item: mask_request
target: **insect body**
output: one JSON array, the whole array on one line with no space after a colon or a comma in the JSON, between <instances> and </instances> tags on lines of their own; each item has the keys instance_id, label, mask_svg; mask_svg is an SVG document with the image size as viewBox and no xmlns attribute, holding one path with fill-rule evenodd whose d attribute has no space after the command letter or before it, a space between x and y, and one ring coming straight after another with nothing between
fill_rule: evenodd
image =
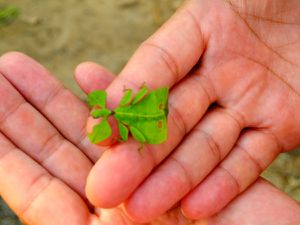
<instances>
[{"instance_id":1,"label":"insect body","mask_svg":"<svg viewBox=\"0 0 300 225\"><path fill-rule=\"evenodd\" d=\"M131 133L134 139L143 144L145 143L154 144L159 144L163 142L167 139L167 117L168 111L167 106L168 92L168 88L159 88L150 92L146 86L142 86L134 97L132 89L126 89L118 107L113 110L106 109L106 92L99 90L90 93L88 97L88 104L94 108L90 114L95 118L102 118L102 121L93 128L93 132L88 135L89 138L92 143L98 143L110 137L112 133L110 126L106 118L111 115L116 119L118 124L121 140L126 141L128 140L129 133Z\"/></svg>"}]
</instances>

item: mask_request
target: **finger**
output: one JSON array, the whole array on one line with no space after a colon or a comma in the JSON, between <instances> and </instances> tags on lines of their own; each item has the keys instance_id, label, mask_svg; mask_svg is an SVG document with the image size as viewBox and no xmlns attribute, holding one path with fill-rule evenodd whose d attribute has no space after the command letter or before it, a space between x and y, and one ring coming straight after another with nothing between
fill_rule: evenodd
<instances>
[{"instance_id":1,"label":"finger","mask_svg":"<svg viewBox=\"0 0 300 225\"><path fill-rule=\"evenodd\" d=\"M167 23L140 46L118 77L110 86L107 90L109 94L108 105L113 108L118 104L119 100L123 94L123 87L131 88L136 90L145 83L151 88L164 86L168 87L172 86L188 74L191 69L197 64L203 52L204 48L205 39L200 28L199 23L191 12L191 9L195 10L188 1L188 3L177 11Z\"/></svg>"},{"instance_id":2,"label":"finger","mask_svg":"<svg viewBox=\"0 0 300 225\"><path fill-rule=\"evenodd\" d=\"M43 67L30 58L20 53L13 52L3 55L0 59L0 71L10 83L12 83L23 96L33 105L68 139L77 146L78 146L88 155L98 155L99 149L94 149L92 153L90 148L91 146L89 142L86 138L86 121L89 115L89 111L85 104L82 102L74 95L70 91L66 89Z\"/></svg>"},{"instance_id":3,"label":"finger","mask_svg":"<svg viewBox=\"0 0 300 225\"><path fill-rule=\"evenodd\" d=\"M141 153L137 151L139 144L130 141L112 148L111 151L106 151L105 156L100 159L89 175L87 186L87 194L89 198L96 206L103 207L112 207L117 205L126 199L130 194L146 177L150 173L154 166L164 159L168 154L180 141L185 134L201 117L213 99L208 96L211 92L204 81L195 81L194 79L195 84L190 86L197 86L192 92L183 94L178 101L173 100L169 105L171 106L168 125L169 133L169 140L160 146L150 146ZM187 4L180 10L155 34L146 41L137 51L121 73L107 89L108 95L108 108L114 108L123 94L124 87L136 89L146 82L150 89L160 86L165 86L170 87L187 75L190 70L194 67L203 53L205 40L199 27L199 21L197 21L191 12L191 2L187 2ZM200 100L192 107L190 104L193 98ZM187 88L181 87L181 93L186 92ZM181 104L180 101L185 101L187 104ZM200 20L202 15L197 15ZM195 111L185 109L192 108ZM194 93L193 97L190 93Z\"/></svg>"},{"instance_id":4,"label":"finger","mask_svg":"<svg viewBox=\"0 0 300 225\"><path fill-rule=\"evenodd\" d=\"M88 209L81 198L61 181L53 177L43 168L38 164L32 160L15 146L11 143L0 133L0 192L1 196L24 222L28 224L34 224L45 225L54 224L58 225L69 224L79 225L86 224L90 216Z\"/></svg>"},{"instance_id":5,"label":"finger","mask_svg":"<svg viewBox=\"0 0 300 225\"><path fill-rule=\"evenodd\" d=\"M110 72L103 67L95 63L91 62L86 62L78 65L75 71L75 77L77 82L81 88L85 93L89 93L94 90L103 90L107 88L115 78L115 75Z\"/></svg>"},{"instance_id":6,"label":"finger","mask_svg":"<svg viewBox=\"0 0 300 225\"><path fill-rule=\"evenodd\" d=\"M232 225L249 224L261 225L284 224L295 225L300 223L300 205L286 194L279 190L263 179L260 178L241 195L236 198L232 203L216 215L205 219L201 219L197 225L207 224L212 225L219 225L228 224Z\"/></svg>"},{"instance_id":7,"label":"finger","mask_svg":"<svg viewBox=\"0 0 300 225\"><path fill-rule=\"evenodd\" d=\"M184 217L178 207L168 211L168 212L152 221L151 224L178 225L188 224L191 225L223 225L228 224L232 225L249 224L261 225L282 224L296 225L299 224L300 218L300 207L298 203L287 195L273 186L265 180L260 178L242 195L237 198L226 208L216 215L205 219L196 220L192 221ZM112 225L120 224L127 225L136 225L141 223L135 223L129 220L120 208L114 208L116 209L102 210L100 212L100 222L95 218L95 224Z\"/></svg>"},{"instance_id":8,"label":"finger","mask_svg":"<svg viewBox=\"0 0 300 225\"><path fill-rule=\"evenodd\" d=\"M160 145L147 145L142 151L138 151L139 144L131 139L128 142L112 147L111 150L106 151L92 169L87 181L87 195L90 201L97 206L102 208L113 207L124 201L148 175L155 166L160 162L178 145L185 134L189 132L202 116L205 112L213 100L211 92L204 78L197 75L199 74L194 74L184 80L180 84L173 88L170 94L169 99L168 132L168 138L166 142Z\"/></svg>"},{"instance_id":9,"label":"finger","mask_svg":"<svg viewBox=\"0 0 300 225\"><path fill-rule=\"evenodd\" d=\"M147 179L130 197L125 204L127 214L136 221L143 222L150 221L163 213L169 209L182 198L206 177L213 169L228 153L232 148L237 140L243 125L239 118L232 112L226 109L216 107L206 114L200 122L177 148L175 152L167 158L165 162L160 166Z\"/></svg>"},{"instance_id":10,"label":"finger","mask_svg":"<svg viewBox=\"0 0 300 225\"><path fill-rule=\"evenodd\" d=\"M228 206L216 215L205 219L196 220L192 221L185 218L182 214L179 208L174 208L163 215L155 219L151 224L178 225L188 224L191 225L226 225L228 224L233 225L248 224L263 225L284 224L295 225L299 224L300 218L300 205L286 194L279 190L260 177L256 182L247 189L243 194L239 196ZM120 224L129 225L138 225L130 220L123 213L121 209L117 208L118 209L101 210L100 215L100 224L95 220L95 224L112 225Z\"/></svg>"},{"instance_id":11,"label":"finger","mask_svg":"<svg viewBox=\"0 0 300 225\"><path fill-rule=\"evenodd\" d=\"M139 223L134 222L128 218L120 206L119 208L107 209L101 209L99 213L100 214L99 219L100 219L100 223L96 223L94 224L105 225L121 225L119 224L126 225L142 225L143 224ZM193 225L194 223L183 216L180 210L181 209L177 207L167 212L163 215L157 218L150 223L146 223L149 225L163 224L164 225Z\"/></svg>"},{"instance_id":12,"label":"finger","mask_svg":"<svg viewBox=\"0 0 300 225\"><path fill-rule=\"evenodd\" d=\"M210 217L221 210L223 208L233 199L257 179L260 174L275 158L281 150L274 137L271 133L266 133L262 131L251 130L243 133L235 147L220 165L198 186L182 200L182 208L185 215L193 219Z\"/></svg>"},{"instance_id":13,"label":"finger","mask_svg":"<svg viewBox=\"0 0 300 225\"><path fill-rule=\"evenodd\" d=\"M189 10L191 4L186 4L186 7L182 7L162 28L140 46L118 77L112 83L107 89L108 96L107 103L108 108L116 108L123 93L124 88L128 88L136 90L146 83L147 86L151 89L158 87L171 87L188 74L189 71L196 65L200 58L205 47L204 44L204 38L198 23L193 15ZM106 142L113 144L113 140L119 139L117 129L113 129L112 137ZM116 128L116 122L112 122L111 125Z\"/></svg>"},{"instance_id":14,"label":"finger","mask_svg":"<svg viewBox=\"0 0 300 225\"><path fill-rule=\"evenodd\" d=\"M98 217L95 217L92 223L92 225L120 225L118 224L125 225L140 225L142 224L138 224L130 220L124 213L121 207L116 207L118 208L108 209L96 209L96 213L98 214Z\"/></svg>"},{"instance_id":15,"label":"finger","mask_svg":"<svg viewBox=\"0 0 300 225\"><path fill-rule=\"evenodd\" d=\"M92 165L90 161L80 150L67 140L34 108L30 105L0 73L0 130L16 145L44 167L55 176L63 180L75 190L79 192L83 196L85 196L85 181Z\"/></svg>"}]
</instances>

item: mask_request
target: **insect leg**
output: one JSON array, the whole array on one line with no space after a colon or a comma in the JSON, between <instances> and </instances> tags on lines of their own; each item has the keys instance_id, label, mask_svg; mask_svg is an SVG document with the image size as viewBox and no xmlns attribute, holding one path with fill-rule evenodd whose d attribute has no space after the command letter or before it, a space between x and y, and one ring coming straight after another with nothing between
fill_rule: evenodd
<instances>
[{"instance_id":1,"label":"insect leg","mask_svg":"<svg viewBox=\"0 0 300 225\"><path fill-rule=\"evenodd\" d=\"M132 101L133 98L132 91L131 89L126 89L125 91L124 89L124 94L119 104L120 107L121 105L121 107L129 105Z\"/></svg>"},{"instance_id":2,"label":"insect leg","mask_svg":"<svg viewBox=\"0 0 300 225\"><path fill-rule=\"evenodd\" d=\"M145 85L143 86L142 86L138 92L136 94L132 102L132 104L135 104L139 102L147 95L149 91L147 86Z\"/></svg>"},{"instance_id":3,"label":"insect leg","mask_svg":"<svg viewBox=\"0 0 300 225\"><path fill-rule=\"evenodd\" d=\"M128 129L124 124L119 121L118 120L118 125L121 138L123 141L127 141L128 139L128 133L129 133Z\"/></svg>"}]
</instances>

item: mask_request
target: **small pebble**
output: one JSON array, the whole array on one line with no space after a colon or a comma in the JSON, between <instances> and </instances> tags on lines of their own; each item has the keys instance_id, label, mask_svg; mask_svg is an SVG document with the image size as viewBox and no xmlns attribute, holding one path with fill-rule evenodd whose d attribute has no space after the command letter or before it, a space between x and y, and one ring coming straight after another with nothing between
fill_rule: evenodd
<instances>
[{"instance_id":1,"label":"small pebble","mask_svg":"<svg viewBox=\"0 0 300 225\"><path fill-rule=\"evenodd\" d=\"M40 20L42 19L36 16L24 16L20 19L22 19L22 21L29 25L34 26L35 26L41 23L42 20Z\"/></svg>"}]
</instances>

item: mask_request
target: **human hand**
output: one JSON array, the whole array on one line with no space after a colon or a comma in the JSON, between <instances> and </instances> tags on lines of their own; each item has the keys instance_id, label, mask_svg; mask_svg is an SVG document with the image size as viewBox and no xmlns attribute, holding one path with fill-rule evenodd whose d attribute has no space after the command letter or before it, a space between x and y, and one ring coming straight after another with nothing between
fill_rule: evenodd
<instances>
[{"instance_id":1,"label":"human hand","mask_svg":"<svg viewBox=\"0 0 300 225\"><path fill-rule=\"evenodd\" d=\"M300 223L300 205L284 193L273 186L266 181L260 178L244 192L230 203L229 205L216 215L209 218L196 220L189 220L184 217L181 212L180 207L176 207L170 210L153 221L146 225L202 225L239 225L243 224L252 225L296 225ZM105 225L136 225L138 224L129 220L118 207L117 209L105 210L102 213L103 218L102 218Z\"/></svg>"},{"instance_id":2,"label":"human hand","mask_svg":"<svg viewBox=\"0 0 300 225\"><path fill-rule=\"evenodd\" d=\"M0 187L0 194L21 219L28 224L87 224L93 216L89 211L85 193L86 178L93 164L100 156L103 149L90 144L86 137L85 127L89 112L86 105L60 84L48 71L31 59L19 53L8 53L0 58ZM77 76L78 81L85 91L104 88L111 82L112 76L94 64L89 63L81 66Z\"/></svg>"},{"instance_id":3,"label":"human hand","mask_svg":"<svg viewBox=\"0 0 300 225\"><path fill-rule=\"evenodd\" d=\"M142 151L138 151L138 144L132 141L116 146L105 152L93 168L88 178L87 194L92 203L99 207L114 207L124 201L126 213L135 221L144 222L151 220L169 209L181 199L181 207L187 217L195 219L211 216L220 210L249 186L280 152L287 151L299 145L300 125L299 109L300 105L299 48L299 39L300 31L298 18L300 7L297 1L248 1L244 4L239 5L240 1L208 0L192 0L187 2L159 31L142 44L119 76L108 88L108 105L114 109L122 95L123 87L137 89L145 82L152 88L166 86L171 88L168 119L169 137L165 143L158 146L150 145Z\"/></svg>"},{"instance_id":4,"label":"human hand","mask_svg":"<svg viewBox=\"0 0 300 225\"><path fill-rule=\"evenodd\" d=\"M82 102L65 89L57 90L61 85L41 66L29 58L19 53L10 53L0 58L0 109L1 125L0 148L0 194L26 224L51 225L49 224L62 225L68 224L77 225L138 225L126 217L120 208L105 210L96 209L94 214L90 212L94 210L84 201L85 197L83 190L86 176L93 163L101 155L101 148L89 145L85 140L80 141L80 136L88 114L88 110ZM198 225L208 224L213 225L222 225L226 224L237 225L243 223L260 225L277 224L299 224L300 207L296 202L264 181L259 180L217 216L205 220L191 221L185 218L178 207L172 209L149 224L179 225L183 224ZM76 75L77 81L84 91L89 92L94 89L103 89L114 79L113 75L94 64L88 63L78 67ZM57 136L57 141L62 141L62 145L55 143L55 139L48 141L55 132Z\"/></svg>"},{"instance_id":5,"label":"human hand","mask_svg":"<svg viewBox=\"0 0 300 225\"><path fill-rule=\"evenodd\" d=\"M87 176L93 164L101 155L103 151L100 147L90 144L86 137L85 127L89 111L86 105L60 84L47 70L30 58L20 53L7 53L0 58L0 160L0 195L25 224L48 225L52 224L59 225L84 225L119 225L124 221L130 225L134 224L129 219L125 217L119 208L106 211L95 210L86 199L84 191ZM105 89L114 78L114 76L100 67L92 63L86 63L79 66L76 71L77 82L86 93L96 89ZM174 225L175 219L186 220L177 210L175 215L172 211L173 218L169 218L167 214L158 220Z\"/></svg>"}]
</instances>

